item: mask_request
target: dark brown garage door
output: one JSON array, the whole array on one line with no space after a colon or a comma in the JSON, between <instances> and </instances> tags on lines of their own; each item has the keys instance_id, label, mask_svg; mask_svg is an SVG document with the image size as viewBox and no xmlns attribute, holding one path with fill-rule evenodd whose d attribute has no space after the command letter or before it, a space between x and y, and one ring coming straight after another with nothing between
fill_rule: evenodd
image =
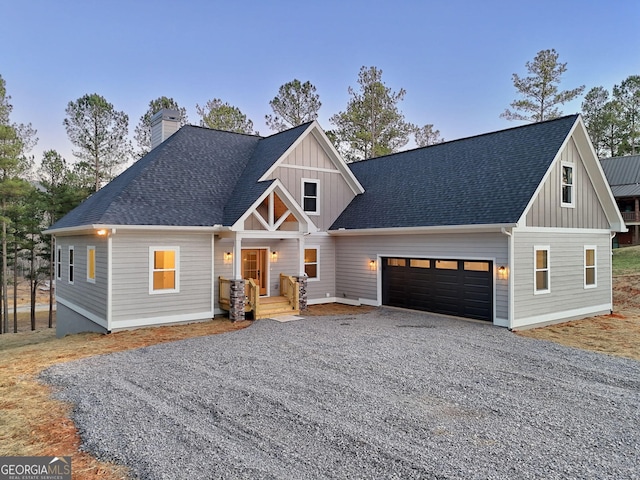
<instances>
[{"instance_id":1,"label":"dark brown garage door","mask_svg":"<svg viewBox=\"0 0 640 480\"><path fill-rule=\"evenodd\" d=\"M489 321L493 319L493 265L490 261L401 258L382 258L382 304Z\"/></svg>"}]
</instances>

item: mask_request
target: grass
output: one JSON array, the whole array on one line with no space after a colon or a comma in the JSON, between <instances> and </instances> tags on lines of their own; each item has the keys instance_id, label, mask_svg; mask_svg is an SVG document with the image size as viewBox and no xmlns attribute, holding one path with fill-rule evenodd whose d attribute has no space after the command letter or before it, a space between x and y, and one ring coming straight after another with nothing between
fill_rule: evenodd
<instances>
[{"instance_id":1,"label":"grass","mask_svg":"<svg viewBox=\"0 0 640 480\"><path fill-rule=\"evenodd\" d=\"M613 250L612 265L614 276L640 273L640 246L635 246L631 247L626 247L618 248Z\"/></svg>"}]
</instances>

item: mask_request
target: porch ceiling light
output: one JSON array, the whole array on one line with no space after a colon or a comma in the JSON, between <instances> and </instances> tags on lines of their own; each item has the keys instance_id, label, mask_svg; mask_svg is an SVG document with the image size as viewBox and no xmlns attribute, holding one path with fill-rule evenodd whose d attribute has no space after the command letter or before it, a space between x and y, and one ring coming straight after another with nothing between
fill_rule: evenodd
<instances>
[{"instance_id":1,"label":"porch ceiling light","mask_svg":"<svg viewBox=\"0 0 640 480\"><path fill-rule=\"evenodd\" d=\"M106 229L100 229L96 231L96 234L99 236L106 236L108 232Z\"/></svg>"}]
</instances>

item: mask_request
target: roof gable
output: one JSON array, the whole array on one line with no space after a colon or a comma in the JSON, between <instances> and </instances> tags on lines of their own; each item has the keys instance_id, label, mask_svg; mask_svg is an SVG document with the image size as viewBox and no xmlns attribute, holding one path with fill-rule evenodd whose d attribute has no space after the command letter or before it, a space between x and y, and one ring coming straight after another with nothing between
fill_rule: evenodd
<instances>
[{"instance_id":1,"label":"roof gable","mask_svg":"<svg viewBox=\"0 0 640 480\"><path fill-rule=\"evenodd\" d=\"M557 119L495 132L354 163L349 166L365 188L365 193L355 198L330 229L352 229L429 227L473 225L517 224L579 116L572 115Z\"/></svg>"}]
</instances>

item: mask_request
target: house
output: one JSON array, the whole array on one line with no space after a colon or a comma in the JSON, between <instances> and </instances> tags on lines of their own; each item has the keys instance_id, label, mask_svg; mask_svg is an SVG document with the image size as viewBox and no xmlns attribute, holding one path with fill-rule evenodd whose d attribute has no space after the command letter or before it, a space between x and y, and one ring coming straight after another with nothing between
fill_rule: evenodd
<instances>
[{"instance_id":1,"label":"house","mask_svg":"<svg viewBox=\"0 0 640 480\"><path fill-rule=\"evenodd\" d=\"M631 227L629 232L619 234L616 242L620 245L636 245L640 244L640 155L627 156L602 159L600 161L605 174L622 216L627 226Z\"/></svg>"},{"instance_id":2,"label":"house","mask_svg":"<svg viewBox=\"0 0 640 480\"><path fill-rule=\"evenodd\" d=\"M308 304L328 302L402 307L477 319L513 329L607 313L612 310L611 237L626 228L580 117L575 115L458 140L346 165L316 121L265 138L188 126L178 129L165 125L176 120L169 112L159 112L155 119L154 150L47 230L56 237L57 325L59 335L88 330L106 332L134 327L203 320L228 311L232 320L244 319L246 314L261 318L284 312L297 313Z\"/></svg>"}]
</instances>

